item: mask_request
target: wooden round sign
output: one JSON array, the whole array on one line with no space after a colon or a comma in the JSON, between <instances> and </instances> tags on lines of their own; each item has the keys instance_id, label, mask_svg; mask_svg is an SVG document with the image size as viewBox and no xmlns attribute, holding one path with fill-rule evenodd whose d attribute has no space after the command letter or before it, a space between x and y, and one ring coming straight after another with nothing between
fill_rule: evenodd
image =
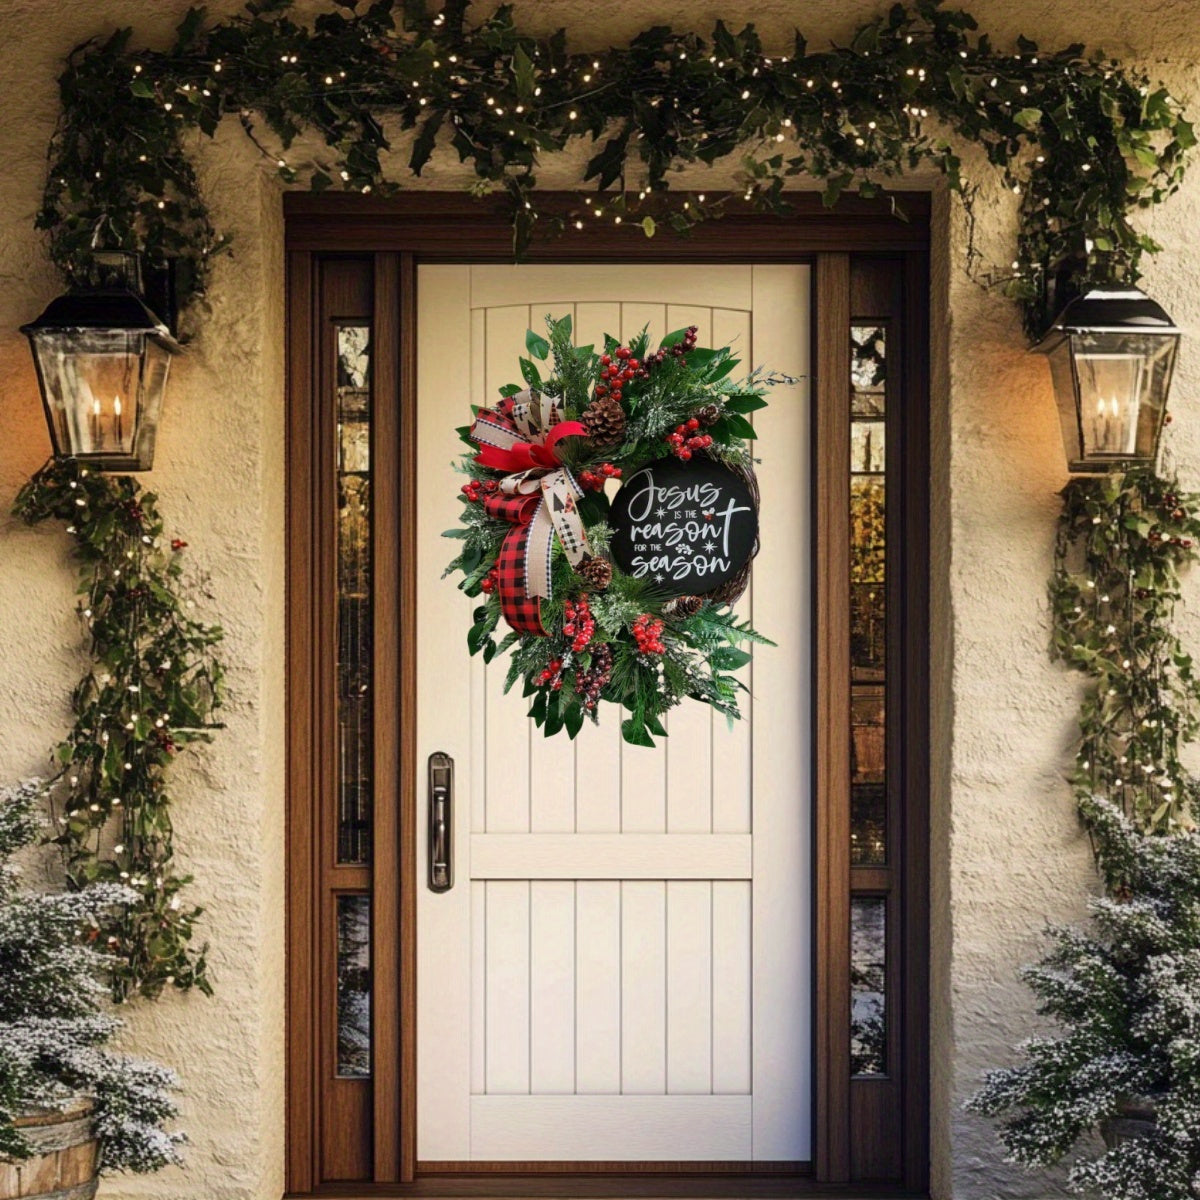
<instances>
[{"instance_id":1,"label":"wooden round sign","mask_svg":"<svg viewBox=\"0 0 1200 1200\"><path fill-rule=\"evenodd\" d=\"M613 502L609 520L613 531L611 551L616 564L629 575L652 582L658 590L670 595L710 595L735 578L755 553L758 529L757 502L747 481L735 471L708 458L698 456L687 462L668 457L643 468L624 481Z\"/></svg>"}]
</instances>

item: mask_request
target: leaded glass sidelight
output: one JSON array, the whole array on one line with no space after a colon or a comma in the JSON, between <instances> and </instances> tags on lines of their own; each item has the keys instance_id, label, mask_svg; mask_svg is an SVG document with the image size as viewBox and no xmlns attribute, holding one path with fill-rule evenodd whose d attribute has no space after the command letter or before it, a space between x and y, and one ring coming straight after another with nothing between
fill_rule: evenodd
<instances>
[{"instance_id":1,"label":"leaded glass sidelight","mask_svg":"<svg viewBox=\"0 0 1200 1200\"><path fill-rule=\"evenodd\" d=\"M851 864L876 865L886 862L886 580L886 429L887 331L881 325L851 326L850 463L851 780Z\"/></svg>"},{"instance_id":2,"label":"leaded glass sidelight","mask_svg":"<svg viewBox=\"0 0 1200 1200\"><path fill-rule=\"evenodd\" d=\"M337 1076L345 1078L366 1078L370 1077L371 1024L370 897L362 894L342 894L337 897L336 921L337 925L336 975L337 979Z\"/></svg>"},{"instance_id":3,"label":"leaded glass sidelight","mask_svg":"<svg viewBox=\"0 0 1200 1200\"><path fill-rule=\"evenodd\" d=\"M348 324L337 327L336 437L337 525L337 730L338 862L365 865L370 859L372 752L371 470L371 392L370 330L366 324Z\"/></svg>"}]
</instances>

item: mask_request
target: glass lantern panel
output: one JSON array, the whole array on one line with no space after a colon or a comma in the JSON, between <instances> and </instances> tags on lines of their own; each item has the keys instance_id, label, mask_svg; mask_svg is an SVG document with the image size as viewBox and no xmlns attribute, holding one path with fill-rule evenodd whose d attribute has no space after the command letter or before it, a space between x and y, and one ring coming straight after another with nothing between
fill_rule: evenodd
<instances>
[{"instance_id":1,"label":"glass lantern panel","mask_svg":"<svg viewBox=\"0 0 1200 1200\"><path fill-rule=\"evenodd\" d=\"M119 330L62 329L37 331L33 339L43 386L45 401L55 433L58 454L80 457L108 456L132 459L140 419L141 352L145 338L140 332Z\"/></svg>"},{"instance_id":2,"label":"glass lantern panel","mask_svg":"<svg viewBox=\"0 0 1200 1200\"><path fill-rule=\"evenodd\" d=\"M138 469L149 470L153 462L157 435L170 367L173 355L165 346L151 338L146 338L142 359L142 375L141 394L138 409L139 415L133 448Z\"/></svg>"},{"instance_id":3,"label":"glass lantern panel","mask_svg":"<svg viewBox=\"0 0 1200 1200\"><path fill-rule=\"evenodd\" d=\"M1079 417L1084 453L1087 458L1153 460L1178 338L1126 333L1078 333L1071 335L1078 392Z\"/></svg>"}]
</instances>

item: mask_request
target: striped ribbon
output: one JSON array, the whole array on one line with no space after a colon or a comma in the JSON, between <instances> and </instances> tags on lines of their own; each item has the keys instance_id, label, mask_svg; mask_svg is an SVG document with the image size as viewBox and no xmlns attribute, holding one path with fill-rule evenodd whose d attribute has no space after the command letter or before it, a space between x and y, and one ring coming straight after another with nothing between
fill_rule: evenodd
<instances>
[{"instance_id":1,"label":"striped ribbon","mask_svg":"<svg viewBox=\"0 0 1200 1200\"><path fill-rule=\"evenodd\" d=\"M499 592L503 614L513 628L523 632L544 633L540 619L540 598L551 597L551 566L554 534L574 567L591 553L576 502L584 495L569 469L561 464L556 447L565 437L588 436L582 423L562 420L561 401L527 389L490 410L480 411L469 435L481 448L475 459L482 465L505 473L498 493L484 501L489 515L512 522L515 528L506 536L499 559Z\"/></svg>"}]
</instances>

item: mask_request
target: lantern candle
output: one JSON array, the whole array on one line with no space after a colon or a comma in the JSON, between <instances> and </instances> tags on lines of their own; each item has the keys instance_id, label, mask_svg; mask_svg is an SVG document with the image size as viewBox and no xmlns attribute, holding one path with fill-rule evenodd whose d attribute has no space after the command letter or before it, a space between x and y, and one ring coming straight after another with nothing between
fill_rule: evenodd
<instances>
[{"instance_id":1,"label":"lantern candle","mask_svg":"<svg viewBox=\"0 0 1200 1200\"><path fill-rule=\"evenodd\" d=\"M120 446L123 440L122 417L122 405L119 397L114 397L113 405L113 409L115 424L115 437L117 445Z\"/></svg>"}]
</instances>

